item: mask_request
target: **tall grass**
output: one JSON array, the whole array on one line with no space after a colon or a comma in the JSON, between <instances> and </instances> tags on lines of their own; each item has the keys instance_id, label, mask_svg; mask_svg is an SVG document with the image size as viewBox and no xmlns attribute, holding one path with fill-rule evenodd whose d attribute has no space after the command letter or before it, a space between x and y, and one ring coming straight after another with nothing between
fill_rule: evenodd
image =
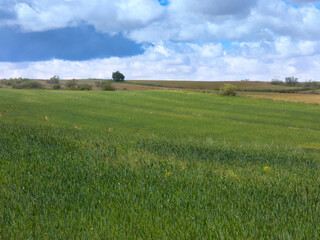
<instances>
[{"instance_id":1,"label":"tall grass","mask_svg":"<svg viewBox=\"0 0 320 240\"><path fill-rule=\"evenodd\" d=\"M299 105L287 104L285 109L281 103L249 99L214 97L197 94L157 92L143 93L67 93L0 90L0 97L0 192L0 239L216 239L318 239L320 230L319 152L309 144L317 141L317 118L316 105L305 108ZM240 129L247 124L252 127L252 135L261 133L256 142L243 143L243 132L234 130L238 124ZM216 121L214 116L229 120L230 128L223 131L224 139L214 132L228 125L212 126ZM273 140L274 131L280 131L289 141ZM308 144L309 148L302 147L301 136L313 138ZM193 114L195 106L205 119ZM265 113L264 118L250 114L252 110L260 114ZM288 129L288 125L311 130ZM212 101L214 106L204 105L206 101ZM264 110L259 113L257 103ZM178 123L188 125L179 128ZM291 122L285 119L292 115ZM284 109L282 113L277 112L279 108ZM264 128L269 128L269 135ZM219 108L218 103L224 106Z\"/></svg>"}]
</instances>

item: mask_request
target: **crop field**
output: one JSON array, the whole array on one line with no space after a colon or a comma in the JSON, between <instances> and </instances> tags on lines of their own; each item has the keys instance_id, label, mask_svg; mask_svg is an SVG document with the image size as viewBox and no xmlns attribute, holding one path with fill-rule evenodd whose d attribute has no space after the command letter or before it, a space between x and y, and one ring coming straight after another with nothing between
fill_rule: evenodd
<instances>
[{"instance_id":1,"label":"crop field","mask_svg":"<svg viewBox=\"0 0 320 240\"><path fill-rule=\"evenodd\" d=\"M117 91L113 92L95 91L65 91L0 89L0 239L320 239L320 107L316 105L274 101L243 97L231 97L182 91Z\"/></svg>"},{"instance_id":2,"label":"crop field","mask_svg":"<svg viewBox=\"0 0 320 240\"><path fill-rule=\"evenodd\" d=\"M151 86L158 87L162 87L182 89L192 89L213 90L217 90L225 84L228 83L237 86L239 90L246 91L258 90L256 91L263 90L276 91L293 89L291 90L299 89L299 87L295 86L275 85L270 82L252 81L217 81L213 82L207 81L158 81L139 80L135 80L127 82L138 85Z\"/></svg>"},{"instance_id":3,"label":"crop field","mask_svg":"<svg viewBox=\"0 0 320 240\"><path fill-rule=\"evenodd\" d=\"M305 94L303 93L299 94L289 93L282 93L256 92L241 92L240 95L243 96L256 98L261 99L267 99L277 101L281 101L294 102L310 104L319 104L320 106L320 95L319 93L315 94L311 94L309 93Z\"/></svg>"}]
</instances>

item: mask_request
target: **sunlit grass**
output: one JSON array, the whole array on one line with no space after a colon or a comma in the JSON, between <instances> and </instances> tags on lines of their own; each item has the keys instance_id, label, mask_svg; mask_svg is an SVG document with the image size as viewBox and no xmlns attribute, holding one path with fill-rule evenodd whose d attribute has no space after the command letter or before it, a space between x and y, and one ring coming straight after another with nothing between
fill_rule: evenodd
<instances>
[{"instance_id":1,"label":"sunlit grass","mask_svg":"<svg viewBox=\"0 0 320 240\"><path fill-rule=\"evenodd\" d=\"M269 239L318 239L320 230L319 175L319 133L319 106L276 102L242 98L231 98L204 94L176 92L69 92L0 90L0 239Z\"/></svg>"}]
</instances>

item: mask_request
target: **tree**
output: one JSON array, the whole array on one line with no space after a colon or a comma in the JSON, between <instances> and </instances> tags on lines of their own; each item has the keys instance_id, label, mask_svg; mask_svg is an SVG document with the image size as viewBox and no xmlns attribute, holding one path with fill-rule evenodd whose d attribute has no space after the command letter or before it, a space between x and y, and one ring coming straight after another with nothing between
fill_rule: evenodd
<instances>
[{"instance_id":1,"label":"tree","mask_svg":"<svg viewBox=\"0 0 320 240\"><path fill-rule=\"evenodd\" d=\"M298 85L298 78L297 78L293 76L291 77L286 77L285 80L287 85L293 86Z\"/></svg>"},{"instance_id":2,"label":"tree","mask_svg":"<svg viewBox=\"0 0 320 240\"><path fill-rule=\"evenodd\" d=\"M50 78L47 82L50 84L59 84L60 77L58 75L54 75L54 76Z\"/></svg>"},{"instance_id":3,"label":"tree","mask_svg":"<svg viewBox=\"0 0 320 240\"><path fill-rule=\"evenodd\" d=\"M112 78L113 80L119 82L124 81L125 77L123 74L118 71L114 72L113 71Z\"/></svg>"}]
</instances>

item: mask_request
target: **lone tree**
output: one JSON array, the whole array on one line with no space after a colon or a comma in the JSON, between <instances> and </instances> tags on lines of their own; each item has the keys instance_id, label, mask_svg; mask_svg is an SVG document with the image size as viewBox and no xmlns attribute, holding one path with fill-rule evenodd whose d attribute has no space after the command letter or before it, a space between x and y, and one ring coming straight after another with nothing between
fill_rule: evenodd
<instances>
[{"instance_id":1,"label":"lone tree","mask_svg":"<svg viewBox=\"0 0 320 240\"><path fill-rule=\"evenodd\" d=\"M118 71L114 72L113 71L112 78L113 80L119 82L124 81L125 77L123 74Z\"/></svg>"}]
</instances>

